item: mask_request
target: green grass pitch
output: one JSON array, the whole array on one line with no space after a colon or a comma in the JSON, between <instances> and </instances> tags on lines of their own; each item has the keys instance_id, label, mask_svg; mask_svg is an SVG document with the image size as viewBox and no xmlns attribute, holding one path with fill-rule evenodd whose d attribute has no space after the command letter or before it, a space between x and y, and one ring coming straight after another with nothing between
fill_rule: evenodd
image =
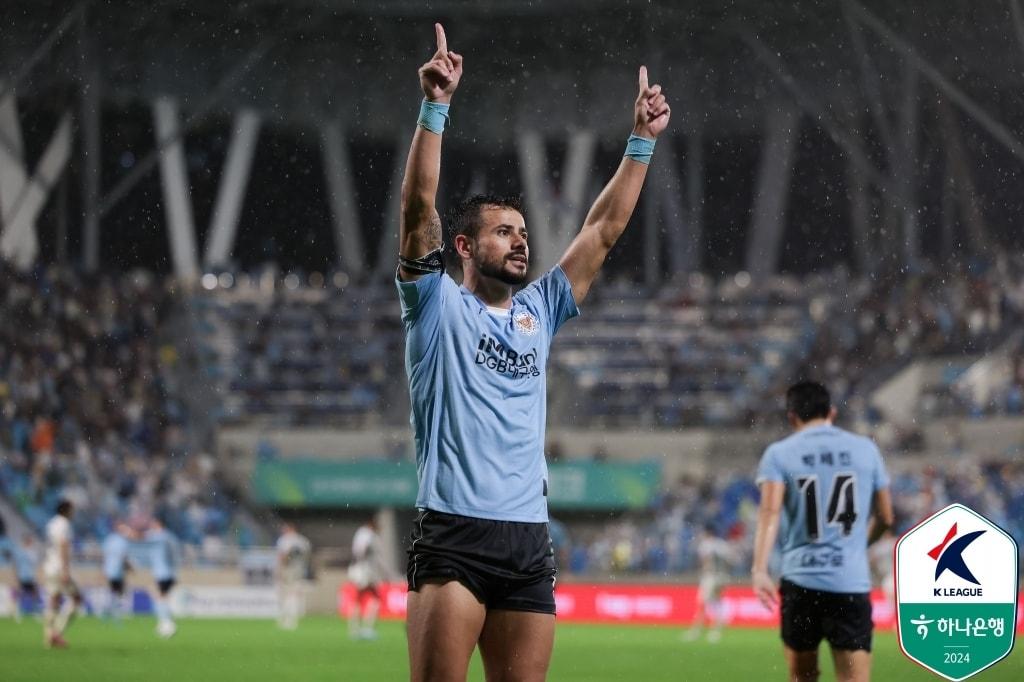
<instances>
[{"instance_id":1,"label":"green grass pitch","mask_svg":"<svg viewBox=\"0 0 1024 682\"><path fill-rule=\"evenodd\" d=\"M211 620L181 620L177 636L167 641L156 638L153 619L137 617L119 626L86 617L75 622L67 635L70 650L45 650L41 644L41 624L32 618L18 624L0 618L0 680L6 682L39 681L110 682L124 680L168 681L241 680L248 682L305 680L371 682L409 679L402 623L383 622L378 640L350 641L339 618L309 617L294 631L279 631L271 621ZM548 679L554 682L758 681L786 680L777 634L764 630L727 630L718 644L681 642L678 629L660 627L562 624L557 629L555 650ZM876 634L874 680L906 682L941 679L904 658L892 633ZM1018 647L1010 656L972 679L986 682L1024 680L1024 654ZM468 680L483 681L482 668L475 656ZM823 654L823 680L834 679L830 659Z\"/></svg>"}]
</instances>

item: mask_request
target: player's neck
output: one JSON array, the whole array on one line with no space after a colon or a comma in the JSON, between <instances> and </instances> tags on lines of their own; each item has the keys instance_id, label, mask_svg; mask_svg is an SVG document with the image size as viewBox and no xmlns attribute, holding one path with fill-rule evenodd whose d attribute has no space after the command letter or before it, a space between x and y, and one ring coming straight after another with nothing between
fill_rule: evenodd
<instances>
[{"instance_id":1,"label":"player's neck","mask_svg":"<svg viewBox=\"0 0 1024 682\"><path fill-rule=\"evenodd\" d=\"M488 306L507 309L511 308L512 289L509 285L497 279L481 275L474 270L467 268L464 272L463 286Z\"/></svg>"},{"instance_id":2,"label":"player's neck","mask_svg":"<svg viewBox=\"0 0 1024 682\"><path fill-rule=\"evenodd\" d=\"M800 422L795 425L794 431L799 432L803 430L820 426L832 426L832 421L828 418L817 418L804 422Z\"/></svg>"}]
</instances>

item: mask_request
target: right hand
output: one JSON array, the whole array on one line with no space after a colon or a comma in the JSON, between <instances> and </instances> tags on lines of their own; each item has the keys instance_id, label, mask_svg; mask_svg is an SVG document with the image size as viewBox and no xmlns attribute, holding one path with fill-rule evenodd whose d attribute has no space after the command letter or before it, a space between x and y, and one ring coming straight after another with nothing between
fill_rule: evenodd
<instances>
[{"instance_id":1,"label":"right hand","mask_svg":"<svg viewBox=\"0 0 1024 682\"><path fill-rule=\"evenodd\" d=\"M430 60L419 69L419 75L421 87L427 100L448 104L458 85L463 72L463 57L456 53L448 51L444 29L439 22L435 26L437 42L437 50Z\"/></svg>"},{"instance_id":2,"label":"right hand","mask_svg":"<svg viewBox=\"0 0 1024 682\"><path fill-rule=\"evenodd\" d=\"M773 612L778 600L777 592L778 588L766 570L756 570L752 572L752 586L755 593L762 604L769 610Z\"/></svg>"}]
</instances>

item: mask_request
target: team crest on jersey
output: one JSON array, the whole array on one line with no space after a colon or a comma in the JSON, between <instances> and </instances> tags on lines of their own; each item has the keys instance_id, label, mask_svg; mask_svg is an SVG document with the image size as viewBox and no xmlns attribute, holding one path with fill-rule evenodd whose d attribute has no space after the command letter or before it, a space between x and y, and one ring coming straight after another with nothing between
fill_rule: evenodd
<instances>
[{"instance_id":1,"label":"team crest on jersey","mask_svg":"<svg viewBox=\"0 0 1024 682\"><path fill-rule=\"evenodd\" d=\"M513 316L513 323L517 331L523 334L530 336L534 335L539 329L539 323L536 317L530 312L526 310L519 310Z\"/></svg>"}]
</instances>

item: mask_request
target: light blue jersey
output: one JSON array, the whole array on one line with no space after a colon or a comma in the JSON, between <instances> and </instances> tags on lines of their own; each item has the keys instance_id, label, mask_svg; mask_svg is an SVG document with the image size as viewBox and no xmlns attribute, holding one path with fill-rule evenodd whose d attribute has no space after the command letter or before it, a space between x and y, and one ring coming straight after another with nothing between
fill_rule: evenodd
<instances>
[{"instance_id":1,"label":"light blue jersey","mask_svg":"<svg viewBox=\"0 0 1024 682\"><path fill-rule=\"evenodd\" d=\"M406 368L409 380L419 483L416 507L472 517L519 522L547 522L547 468L543 453L546 413L546 366L551 339L560 326L578 313L569 281L558 266L513 296L511 311L494 311L444 273L427 275L414 282L398 282L406 335Z\"/></svg>"},{"instance_id":2,"label":"light blue jersey","mask_svg":"<svg viewBox=\"0 0 1024 682\"><path fill-rule=\"evenodd\" d=\"M130 545L130 541L118 532L110 532L105 539L102 546L104 576L109 580L123 580L125 575L125 565Z\"/></svg>"},{"instance_id":3,"label":"light blue jersey","mask_svg":"<svg viewBox=\"0 0 1024 682\"><path fill-rule=\"evenodd\" d=\"M757 482L773 481L786 483L781 527L782 555L782 577L805 588L832 592L867 593L871 586L867 553L868 523L875 491L889 486L889 480L880 452L872 440L830 425L808 427L769 446L762 457L757 475Z\"/></svg>"},{"instance_id":4,"label":"light blue jersey","mask_svg":"<svg viewBox=\"0 0 1024 682\"><path fill-rule=\"evenodd\" d=\"M168 529L151 530L146 536L146 542L150 547L150 564L154 579L158 581L175 579L180 562L181 551L179 541Z\"/></svg>"},{"instance_id":5,"label":"light blue jersey","mask_svg":"<svg viewBox=\"0 0 1024 682\"><path fill-rule=\"evenodd\" d=\"M35 545L27 547L20 545L14 545L12 549L14 566L18 581L24 583L36 581L36 575L39 562L39 551Z\"/></svg>"}]
</instances>

